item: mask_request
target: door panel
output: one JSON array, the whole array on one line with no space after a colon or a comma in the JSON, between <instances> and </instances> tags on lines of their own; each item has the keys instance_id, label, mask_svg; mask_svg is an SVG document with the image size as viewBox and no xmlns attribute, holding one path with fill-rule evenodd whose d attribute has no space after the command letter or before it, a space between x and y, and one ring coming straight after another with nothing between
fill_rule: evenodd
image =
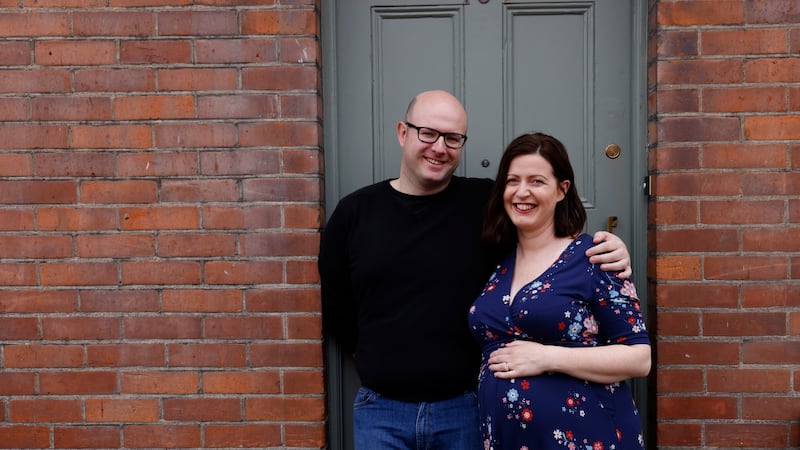
<instances>
[{"instance_id":1,"label":"door panel","mask_svg":"<svg viewBox=\"0 0 800 450\"><path fill-rule=\"evenodd\" d=\"M541 131L554 135L567 145L576 175L576 184L587 208L589 233L606 227L608 215L619 217L615 232L630 245L632 238L633 159L632 102L633 45L633 0L516 1L484 0L443 1L415 0L327 0L323 3L326 91L326 202L330 214L339 198L360 187L398 175L401 153L395 134L395 124L403 119L409 98L422 90L445 89L462 100L469 115L468 140L458 175L494 178L502 150L515 136L528 131ZM331 348L329 356L338 364L328 364L334 401L329 406L334 432L331 448L352 448L351 405L358 381L351 365ZM618 159L606 158L605 146L614 143L622 149Z\"/></svg>"}]
</instances>

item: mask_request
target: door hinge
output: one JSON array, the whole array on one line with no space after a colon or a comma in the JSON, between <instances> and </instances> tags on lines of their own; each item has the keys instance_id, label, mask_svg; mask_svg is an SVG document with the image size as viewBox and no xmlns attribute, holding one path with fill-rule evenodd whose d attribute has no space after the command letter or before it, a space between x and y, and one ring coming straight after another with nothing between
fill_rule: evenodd
<instances>
[{"instance_id":1,"label":"door hinge","mask_svg":"<svg viewBox=\"0 0 800 450\"><path fill-rule=\"evenodd\" d=\"M652 196L653 195L652 188L652 176L649 175L644 177L642 186L644 194L648 196Z\"/></svg>"}]
</instances>

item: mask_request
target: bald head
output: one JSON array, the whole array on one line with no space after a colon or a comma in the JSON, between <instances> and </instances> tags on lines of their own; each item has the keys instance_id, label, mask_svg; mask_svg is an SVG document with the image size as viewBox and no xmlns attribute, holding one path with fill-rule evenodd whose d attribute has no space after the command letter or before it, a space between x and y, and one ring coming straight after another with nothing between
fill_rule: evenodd
<instances>
[{"instance_id":1,"label":"bald head","mask_svg":"<svg viewBox=\"0 0 800 450\"><path fill-rule=\"evenodd\" d=\"M419 93L412 99L408 106L405 116L407 121L414 121L414 115L417 110L424 110L425 112L436 111L449 115L456 125L463 125L463 131L459 132L466 135L467 119L467 115L463 106L459 100L449 92L442 90L431 90Z\"/></svg>"}]
</instances>

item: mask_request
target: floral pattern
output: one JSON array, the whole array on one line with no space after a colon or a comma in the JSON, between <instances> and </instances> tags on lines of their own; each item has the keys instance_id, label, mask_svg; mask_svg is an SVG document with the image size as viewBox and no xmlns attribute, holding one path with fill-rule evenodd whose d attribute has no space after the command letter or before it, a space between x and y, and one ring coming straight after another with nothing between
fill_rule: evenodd
<instances>
[{"instance_id":1,"label":"floral pattern","mask_svg":"<svg viewBox=\"0 0 800 450\"><path fill-rule=\"evenodd\" d=\"M514 269L515 253L508 255L490 278L481 294L469 310L469 324L474 337L481 344L484 360L480 374L478 394L485 450L528 449L612 450L644 448L640 420L628 383L601 384L580 380L561 373L549 373L538 376L505 380L494 377L485 362L492 351L513 340L522 339L553 345L585 347L623 343L628 344L650 344L634 284L628 280L621 280L589 263L583 252L592 245L591 236L581 235L569 245L557 261L541 275L527 284L511 297L510 287Z\"/></svg>"}]
</instances>

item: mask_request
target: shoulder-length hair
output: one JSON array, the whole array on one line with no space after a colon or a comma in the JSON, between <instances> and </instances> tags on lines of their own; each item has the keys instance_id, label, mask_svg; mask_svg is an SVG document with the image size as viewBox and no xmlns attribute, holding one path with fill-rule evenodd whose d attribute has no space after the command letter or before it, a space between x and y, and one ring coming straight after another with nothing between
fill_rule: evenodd
<instances>
[{"instance_id":1,"label":"shoulder-length hair","mask_svg":"<svg viewBox=\"0 0 800 450\"><path fill-rule=\"evenodd\" d=\"M583 230L586 220L586 213L576 188L573 170L565 147L559 140L546 134L537 132L524 134L514 139L507 147L502 156L495 181L488 200L482 238L488 244L505 248L515 243L517 239L516 228L505 211L503 197L506 186L510 164L516 157L531 154L539 154L553 167L553 174L559 183L566 180L570 183L564 198L556 204L554 222L556 237L575 237Z\"/></svg>"}]
</instances>

